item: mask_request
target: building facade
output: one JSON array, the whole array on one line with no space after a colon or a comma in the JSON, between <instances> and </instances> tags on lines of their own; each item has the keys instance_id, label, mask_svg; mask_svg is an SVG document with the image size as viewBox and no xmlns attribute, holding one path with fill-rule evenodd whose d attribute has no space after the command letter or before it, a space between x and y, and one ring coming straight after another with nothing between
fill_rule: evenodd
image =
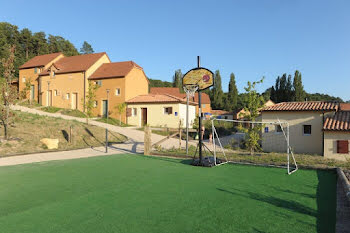
<instances>
[{"instance_id":1,"label":"building facade","mask_svg":"<svg viewBox=\"0 0 350 233\"><path fill-rule=\"evenodd\" d=\"M136 126L141 127L147 124L153 127L162 127L173 128L186 127L186 102L183 100L177 97L169 95L155 94L150 94L146 95L141 95L131 99L127 101L128 106L127 111L127 120L128 124ZM196 103L190 101L189 108L189 127L192 128L196 116L195 111Z\"/></svg>"},{"instance_id":2,"label":"building facade","mask_svg":"<svg viewBox=\"0 0 350 233\"><path fill-rule=\"evenodd\" d=\"M131 61L112 63L106 53L99 53L82 55L67 57L60 53L56 53L34 57L20 67L19 84L20 93L25 87L28 80L31 82L31 88L29 96L25 96L34 100L44 106L51 106L68 109L75 109L84 112L86 108L87 94L89 90L89 84L98 85L93 112L97 116L106 116L107 112L111 117L119 119L120 115L117 110L116 106L136 96L148 93L148 81L142 67ZM123 122L126 123L126 114L125 111L121 113Z\"/></svg>"}]
</instances>

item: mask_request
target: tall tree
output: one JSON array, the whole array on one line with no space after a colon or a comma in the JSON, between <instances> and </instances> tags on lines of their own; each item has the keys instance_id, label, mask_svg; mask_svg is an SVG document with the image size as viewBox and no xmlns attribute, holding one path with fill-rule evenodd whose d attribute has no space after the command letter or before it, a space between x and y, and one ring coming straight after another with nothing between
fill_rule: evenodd
<instances>
[{"instance_id":1,"label":"tall tree","mask_svg":"<svg viewBox=\"0 0 350 233\"><path fill-rule=\"evenodd\" d=\"M182 91L183 93L182 79L183 75L181 71L181 69L177 69L179 70L176 70L174 75L173 78L173 87L178 87L181 93Z\"/></svg>"},{"instance_id":2,"label":"tall tree","mask_svg":"<svg viewBox=\"0 0 350 233\"><path fill-rule=\"evenodd\" d=\"M94 53L94 51L92 47L88 42L84 41L84 42L81 49L80 48L80 53L83 54L89 54Z\"/></svg>"},{"instance_id":3,"label":"tall tree","mask_svg":"<svg viewBox=\"0 0 350 233\"><path fill-rule=\"evenodd\" d=\"M297 70L296 69L294 76L293 84L294 94L294 101L304 101L305 99L305 93L304 88L302 82L302 78L301 73Z\"/></svg>"},{"instance_id":4,"label":"tall tree","mask_svg":"<svg viewBox=\"0 0 350 233\"><path fill-rule=\"evenodd\" d=\"M28 60L29 58L29 53L33 51L33 43L32 32L27 28L25 28L21 30L20 33L19 41L22 46L23 51L24 49L25 55L25 59Z\"/></svg>"},{"instance_id":5,"label":"tall tree","mask_svg":"<svg viewBox=\"0 0 350 233\"><path fill-rule=\"evenodd\" d=\"M263 96L258 93L256 89L256 85L263 83L264 77L260 80L255 82L248 82L247 87L245 87L245 99L247 104L245 105L244 110L245 110L244 117L246 119L249 121L255 121L259 114L259 109L263 108L264 101ZM256 125L249 124L251 125L247 128L242 125L239 125L239 129L246 133L245 140L245 145L249 150L251 155L253 155L255 151L260 149L259 141L261 140L260 136L262 128L262 124L254 124Z\"/></svg>"},{"instance_id":6,"label":"tall tree","mask_svg":"<svg viewBox=\"0 0 350 233\"><path fill-rule=\"evenodd\" d=\"M43 32L37 32L33 34L33 45L35 53L35 55L41 55L48 54L49 52L48 43L46 38L46 34Z\"/></svg>"},{"instance_id":7,"label":"tall tree","mask_svg":"<svg viewBox=\"0 0 350 233\"><path fill-rule=\"evenodd\" d=\"M213 109L222 109L224 108L223 95L221 79L220 71L218 70L215 71L214 80L214 86L212 90L212 103Z\"/></svg>"},{"instance_id":8,"label":"tall tree","mask_svg":"<svg viewBox=\"0 0 350 233\"><path fill-rule=\"evenodd\" d=\"M10 108L10 106L14 104L17 99L17 91L15 87L13 87L12 82L14 80L15 70L14 66L15 54L15 46L11 46L9 49L9 57L1 59L0 65L3 69L3 77L0 77L0 121L3 126L4 130L4 136L7 141L8 137L8 128L10 124L13 117L13 114Z\"/></svg>"},{"instance_id":9,"label":"tall tree","mask_svg":"<svg viewBox=\"0 0 350 233\"><path fill-rule=\"evenodd\" d=\"M48 40L49 48L49 52L51 53L62 52L67 56L72 56L77 55L79 54L77 50L72 43L60 36L57 36L49 35Z\"/></svg>"},{"instance_id":10,"label":"tall tree","mask_svg":"<svg viewBox=\"0 0 350 233\"><path fill-rule=\"evenodd\" d=\"M233 110L237 109L238 95L238 90L236 84L235 76L232 72L230 76L229 88L227 97L227 101L225 101L226 106L226 110L231 111L235 111Z\"/></svg>"}]
</instances>

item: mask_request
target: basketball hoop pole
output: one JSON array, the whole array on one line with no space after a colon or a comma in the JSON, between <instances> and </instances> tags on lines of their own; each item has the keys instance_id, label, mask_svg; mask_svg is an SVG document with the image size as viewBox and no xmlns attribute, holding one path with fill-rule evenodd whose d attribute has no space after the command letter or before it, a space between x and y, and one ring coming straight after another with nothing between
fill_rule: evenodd
<instances>
[{"instance_id":1,"label":"basketball hoop pole","mask_svg":"<svg viewBox=\"0 0 350 233\"><path fill-rule=\"evenodd\" d=\"M199 120L199 164L202 165L202 118L201 101L201 91L199 88L198 93L198 98ZM200 56L197 56L197 66L199 69L200 65Z\"/></svg>"}]
</instances>

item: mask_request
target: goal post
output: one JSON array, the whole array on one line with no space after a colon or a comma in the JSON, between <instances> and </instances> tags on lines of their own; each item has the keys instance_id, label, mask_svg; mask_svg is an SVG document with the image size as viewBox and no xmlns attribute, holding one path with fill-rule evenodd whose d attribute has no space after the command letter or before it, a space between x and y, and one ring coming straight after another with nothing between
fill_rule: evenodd
<instances>
[{"instance_id":1,"label":"goal post","mask_svg":"<svg viewBox=\"0 0 350 233\"><path fill-rule=\"evenodd\" d=\"M248 139L247 136L247 130L249 127L253 128L259 126L258 132L260 133L259 147L265 152L287 153L286 164L287 173L291 174L298 170L298 168L293 151L290 145L290 129L288 121L280 121L278 118L277 121L251 121L227 119L221 119L215 118L211 120L212 139L214 160L216 161L217 152L221 152L226 160L227 162L227 157L225 152L227 148L235 150L244 151ZM222 131L222 136L219 131Z\"/></svg>"}]
</instances>

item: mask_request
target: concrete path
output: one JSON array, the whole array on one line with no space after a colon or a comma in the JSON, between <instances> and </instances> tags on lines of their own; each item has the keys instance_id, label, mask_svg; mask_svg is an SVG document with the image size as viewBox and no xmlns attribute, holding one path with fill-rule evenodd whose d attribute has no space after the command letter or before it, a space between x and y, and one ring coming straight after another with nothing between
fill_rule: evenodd
<instances>
[{"instance_id":1,"label":"concrete path","mask_svg":"<svg viewBox=\"0 0 350 233\"><path fill-rule=\"evenodd\" d=\"M0 159L0 166L20 164L38 162L54 160L67 159L79 158L95 156L105 155L103 146L96 148L88 148L80 150L65 151L59 152L51 152L17 156L8 157ZM109 131L119 133L125 135L129 139L124 143L111 145L109 154L124 153L143 153L144 145L144 132L136 129L135 127L121 127L108 124L92 120L89 120L89 124L109 129ZM11 109L34 114L38 114L38 115L61 118L68 120L75 120L86 124L86 120L87 119L64 115L60 113L50 113L39 110L16 105ZM170 138L159 145L164 148L169 149L174 147L179 148L179 139ZM152 133L152 143L158 142L166 137ZM187 143L182 139L181 144L183 149ZM196 142L190 142L190 145L196 145Z\"/></svg>"},{"instance_id":2,"label":"concrete path","mask_svg":"<svg viewBox=\"0 0 350 233\"><path fill-rule=\"evenodd\" d=\"M23 164L35 163L48 161L63 160L83 158L101 156L116 154L120 154L131 153L127 151L129 150L119 149L112 146L108 148L108 153L105 153L105 148L103 147L89 148L67 151L51 152L47 152L31 154L14 156L0 158L0 166L9 166Z\"/></svg>"}]
</instances>

